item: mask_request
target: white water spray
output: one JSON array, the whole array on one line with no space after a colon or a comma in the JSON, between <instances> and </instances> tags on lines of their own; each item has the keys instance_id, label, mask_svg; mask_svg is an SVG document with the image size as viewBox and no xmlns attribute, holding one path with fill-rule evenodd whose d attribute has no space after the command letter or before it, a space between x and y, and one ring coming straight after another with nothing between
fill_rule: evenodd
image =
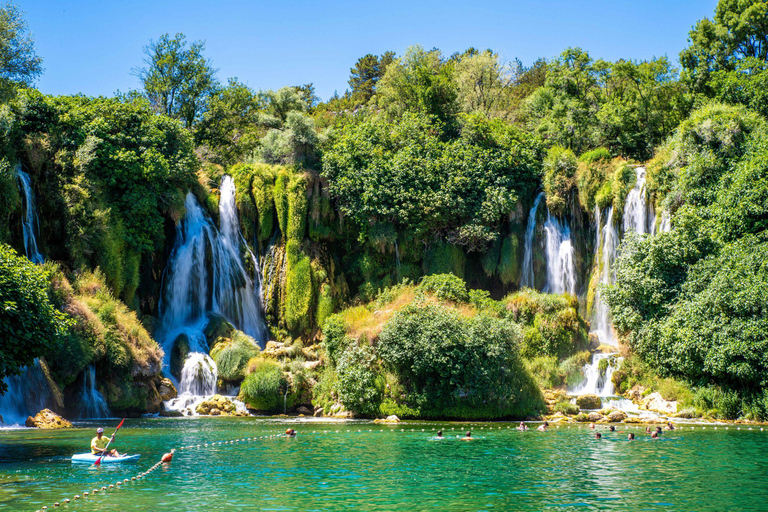
<instances>
[{"instance_id":1,"label":"white water spray","mask_svg":"<svg viewBox=\"0 0 768 512\"><path fill-rule=\"evenodd\" d=\"M613 396L614 388L611 379L614 367L611 360L615 360L616 354L595 353L590 364L585 365L583 369L585 380L571 392L574 394L594 394L601 397ZM607 361L602 363L603 369L600 368L602 359Z\"/></svg>"},{"instance_id":2,"label":"white water spray","mask_svg":"<svg viewBox=\"0 0 768 512\"><path fill-rule=\"evenodd\" d=\"M83 380L83 387L80 399L80 418L102 418L109 417L110 413L108 405L104 397L96 388L96 375L95 368L92 364L84 371Z\"/></svg>"},{"instance_id":3,"label":"white water spray","mask_svg":"<svg viewBox=\"0 0 768 512\"><path fill-rule=\"evenodd\" d=\"M6 393L0 397L0 415L4 419L0 424L11 425L23 425L27 417L36 414L41 410L51 406L52 398L50 389L39 360L35 359L32 365L24 367L20 375L6 377L4 381L8 387Z\"/></svg>"},{"instance_id":4,"label":"white water spray","mask_svg":"<svg viewBox=\"0 0 768 512\"><path fill-rule=\"evenodd\" d=\"M599 228L599 214L597 218L597 225L598 231L601 235L602 249L601 271L600 282L601 285L608 285L614 283L614 275L612 267L616 257L616 253L618 245L618 234L614 225L613 218L614 210L612 206L608 210L608 215L604 226L601 231ZM613 328L610 317L610 309L603 299L599 286L595 296L595 327L594 331L597 335L601 343L616 346L617 342L614 335Z\"/></svg>"},{"instance_id":5,"label":"white water spray","mask_svg":"<svg viewBox=\"0 0 768 512\"><path fill-rule=\"evenodd\" d=\"M647 222L648 216L648 209L646 201L645 185L646 179L646 171L644 167L639 167L635 169L637 178L633 189L627 194L623 216L623 228L624 234L631 229L640 234L649 233Z\"/></svg>"},{"instance_id":6,"label":"white water spray","mask_svg":"<svg viewBox=\"0 0 768 512\"><path fill-rule=\"evenodd\" d=\"M31 177L18 166L16 170L20 185L21 190L24 196L24 200L25 206L23 218L23 238L26 255L33 262L37 264L43 264L44 258L37 247L36 234L39 227L34 192L31 185Z\"/></svg>"},{"instance_id":7,"label":"white water spray","mask_svg":"<svg viewBox=\"0 0 768 512\"><path fill-rule=\"evenodd\" d=\"M571 240L571 233L567 223L561 222L548 211L547 218L544 226L546 238L547 281L544 290L551 293L569 293L574 294L576 290L576 278L573 257L574 250Z\"/></svg>"},{"instance_id":8,"label":"white water spray","mask_svg":"<svg viewBox=\"0 0 768 512\"><path fill-rule=\"evenodd\" d=\"M543 192L538 194L530 211L527 222L524 245L524 254L521 279L521 286L524 287L534 288L533 251L536 223L536 215L539 204L545 196Z\"/></svg>"}]
</instances>

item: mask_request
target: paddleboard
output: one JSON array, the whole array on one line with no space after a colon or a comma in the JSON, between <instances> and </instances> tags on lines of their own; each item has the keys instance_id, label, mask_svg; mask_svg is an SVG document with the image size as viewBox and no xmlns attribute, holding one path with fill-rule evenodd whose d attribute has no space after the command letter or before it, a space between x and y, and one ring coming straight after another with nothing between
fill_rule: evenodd
<instances>
[{"instance_id":1,"label":"paddleboard","mask_svg":"<svg viewBox=\"0 0 768 512\"><path fill-rule=\"evenodd\" d=\"M138 460L140 456L138 453L134 455L122 455L118 457L108 456L102 457L100 464L110 464L115 463L130 462ZM87 463L94 464L99 457L100 456L89 453L74 454L71 459L72 462Z\"/></svg>"}]
</instances>

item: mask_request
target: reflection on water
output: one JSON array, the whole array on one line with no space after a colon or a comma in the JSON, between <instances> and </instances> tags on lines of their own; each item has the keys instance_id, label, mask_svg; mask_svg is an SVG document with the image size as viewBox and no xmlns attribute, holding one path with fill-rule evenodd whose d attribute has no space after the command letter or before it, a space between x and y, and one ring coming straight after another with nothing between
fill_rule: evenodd
<instances>
[{"instance_id":1,"label":"reflection on water","mask_svg":"<svg viewBox=\"0 0 768 512\"><path fill-rule=\"evenodd\" d=\"M587 428L554 429L546 433L517 431L507 423L466 425L449 423L374 425L364 422L305 424L253 418L128 420L118 436L116 447L122 451L143 454L139 464L106 466L71 465L67 457L86 450L96 423L82 423L84 428L54 432L29 430L0 432L0 510L34 510L69 496L137 474L153 464L172 447L282 432L289 425L300 432L295 439L280 438L178 452L172 465L127 488L93 498L70 509L96 511L183 510L187 511L230 510L539 510L543 509L702 510L754 509L768 500L768 463L763 455L768 447L768 432L702 429L665 432L661 440L651 441L641 429L632 429L639 439L627 442L628 426L620 425L615 433L605 431L599 442ZM477 440L462 443L455 437L469 428ZM430 441L436 428L442 428L447 438L441 442Z\"/></svg>"}]
</instances>

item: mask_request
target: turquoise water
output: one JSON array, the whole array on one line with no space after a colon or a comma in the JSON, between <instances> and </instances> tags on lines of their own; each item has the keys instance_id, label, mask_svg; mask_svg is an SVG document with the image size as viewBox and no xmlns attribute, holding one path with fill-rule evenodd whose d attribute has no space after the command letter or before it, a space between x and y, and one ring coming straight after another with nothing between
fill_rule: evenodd
<instances>
[{"instance_id":1,"label":"turquoise water","mask_svg":"<svg viewBox=\"0 0 768 512\"><path fill-rule=\"evenodd\" d=\"M290 426L300 432L296 438L275 438L181 450L171 464L156 470L140 481L63 506L59 510L95 511L354 510L746 510L768 509L768 431L696 427L664 433L661 440L651 441L642 430L635 430L639 439L628 443L625 432L605 432L599 442L587 428L562 427L546 433L517 431L509 423L461 424L437 423L403 423L396 426L375 425L367 422L306 423L250 418L129 419L118 435L117 449L143 454L138 463L96 467L71 463L68 459L73 453L86 451L96 423L65 431L16 430L0 432L0 510L31 511L146 471L170 448L280 433ZM462 443L455 436L470 427L476 440ZM449 439L435 442L433 429L442 428ZM104 426L109 434L116 421Z\"/></svg>"}]
</instances>

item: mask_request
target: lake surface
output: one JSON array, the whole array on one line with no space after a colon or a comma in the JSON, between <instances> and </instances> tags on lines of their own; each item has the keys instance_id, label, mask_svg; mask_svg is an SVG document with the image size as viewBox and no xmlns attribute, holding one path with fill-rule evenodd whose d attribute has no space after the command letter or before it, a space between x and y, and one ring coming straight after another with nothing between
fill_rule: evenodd
<instances>
[{"instance_id":1,"label":"lake surface","mask_svg":"<svg viewBox=\"0 0 768 512\"><path fill-rule=\"evenodd\" d=\"M768 431L706 426L665 432L660 440L649 440L644 430L618 424L616 434L604 430L600 442L587 427L553 428L548 432L518 432L510 423L403 423L393 426L358 422L328 423L252 418L128 419L117 437L116 449L143 455L137 463L95 466L70 463L72 453L86 452L95 427L101 424L109 435L118 421L79 424L79 428L64 431L0 430L0 511L33 511L136 475L152 467L169 449L201 444L200 448L179 450L172 463L153 472L140 481L63 506L58 510L97 511L369 510L374 511L409 510L749 510L768 509ZM290 427L300 432L296 438L269 438L230 444L210 443L281 433ZM471 428L475 441L461 442L455 436ZM434 429L442 428L448 439L433 441ZM626 431L636 432L638 439L628 443Z\"/></svg>"}]
</instances>

